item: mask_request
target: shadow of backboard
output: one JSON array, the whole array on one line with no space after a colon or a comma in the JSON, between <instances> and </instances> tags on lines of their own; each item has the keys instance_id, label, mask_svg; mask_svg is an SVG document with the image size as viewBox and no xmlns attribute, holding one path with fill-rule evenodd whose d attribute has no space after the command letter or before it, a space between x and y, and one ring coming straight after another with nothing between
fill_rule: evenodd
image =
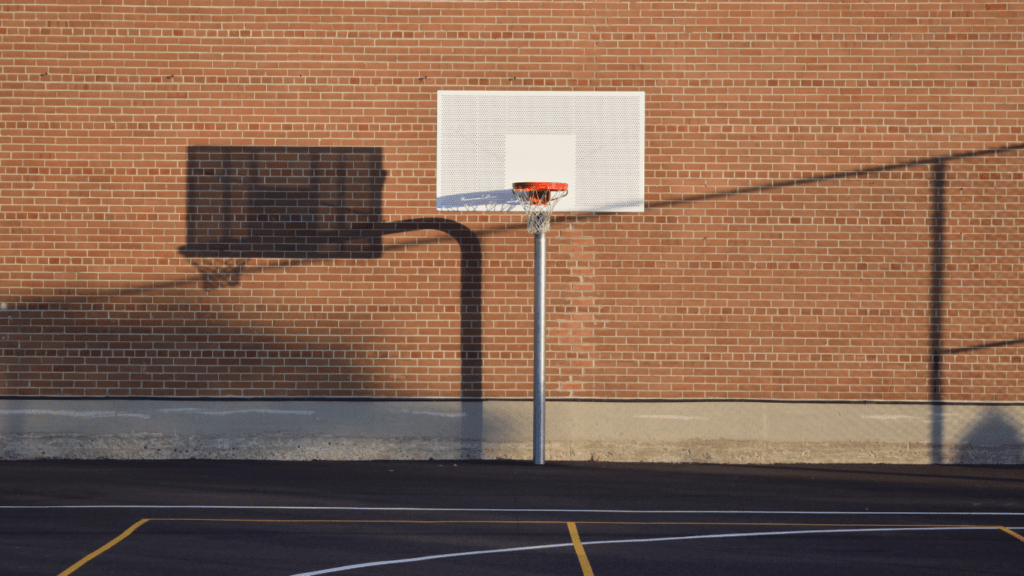
<instances>
[{"instance_id":1,"label":"shadow of backboard","mask_svg":"<svg viewBox=\"0 0 1024 576\"><path fill-rule=\"evenodd\" d=\"M382 252L379 229L381 193L386 174L382 167L382 149L374 147L193 146L188 149L187 184L187 244L179 248L179 253L195 262L205 259L230 259L242 261L253 258L319 259L379 257Z\"/></svg>"},{"instance_id":2,"label":"shadow of backboard","mask_svg":"<svg viewBox=\"0 0 1024 576\"><path fill-rule=\"evenodd\" d=\"M282 259L291 261L380 257L383 253L382 236L425 230L440 230L460 244L460 288L462 397L480 398L482 375L481 297L482 253L478 237L465 225L442 218L420 218L382 223L381 195L387 174L382 167L382 149L374 147L274 147L252 146L195 146L188 148L187 181L187 244L178 249L203 274L203 287L209 291L226 285L237 286L248 259Z\"/></svg>"}]
</instances>

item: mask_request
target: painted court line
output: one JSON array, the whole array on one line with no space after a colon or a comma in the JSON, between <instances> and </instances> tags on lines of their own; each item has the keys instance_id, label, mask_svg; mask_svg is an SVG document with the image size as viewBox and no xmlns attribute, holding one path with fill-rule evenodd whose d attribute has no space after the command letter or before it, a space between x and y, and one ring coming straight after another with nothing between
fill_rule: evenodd
<instances>
[{"instance_id":1,"label":"painted court line","mask_svg":"<svg viewBox=\"0 0 1024 576\"><path fill-rule=\"evenodd\" d=\"M442 559L469 556L500 553L525 551L569 547L574 545L570 543L560 543L558 544L551 544L493 550L475 551L446 554L374 562L351 565L298 574L293 576L314 576L371 567L400 564Z\"/></svg>"},{"instance_id":2,"label":"painted court line","mask_svg":"<svg viewBox=\"0 0 1024 576\"><path fill-rule=\"evenodd\" d=\"M999 529L1004 532L1023 542L1024 542L1024 537L1014 531L1000 525Z\"/></svg>"},{"instance_id":3,"label":"painted court line","mask_svg":"<svg viewBox=\"0 0 1024 576\"><path fill-rule=\"evenodd\" d=\"M129 536L137 529L149 521L148 519L142 519L136 523L105 545L88 555L61 573L59 576L66 576L71 574L93 559L114 546Z\"/></svg>"},{"instance_id":4,"label":"painted court line","mask_svg":"<svg viewBox=\"0 0 1024 576\"><path fill-rule=\"evenodd\" d=\"M717 534L696 535L677 537L665 537L622 540L610 540L586 542L587 546L630 543L646 543L691 540L774 536L855 533L904 532L912 531L967 530L991 530L997 528L992 526L943 526L941 527L897 527L875 528L837 529L825 530L797 530Z\"/></svg>"},{"instance_id":5,"label":"painted court line","mask_svg":"<svg viewBox=\"0 0 1024 576\"><path fill-rule=\"evenodd\" d=\"M796 526L833 527L828 529L753 532L631 539L608 540L587 542L587 546L614 544L627 544L709 539L795 535L950 530L973 530L998 529L1022 541L1023 537L1005 526L950 526L918 525L896 526L825 524L676 522L615 522L585 521L579 523L595 525L646 525L753 526ZM180 518L153 518L140 520L115 538L62 572L59 576L68 576L90 561L122 541L147 522L158 521L182 522L187 521L206 522L267 523L292 524L297 523L400 524L561 524L555 521L429 521L403 520L310 520L254 519ZM355 569L468 556L561 548L572 546L577 554L584 576L594 576L575 522L566 522L572 542L530 546L443 554L356 564L303 573L294 576L316 576Z\"/></svg>"},{"instance_id":6,"label":"painted court line","mask_svg":"<svg viewBox=\"0 0 1024 576\"><path fill-rule=\"evenodd\" d=\"M150 518L150 522L191 522L236 523L293 524L381 524L464 525L487 524L514 525L537 525L570 524L573 528L577 525L626 526L650 526L750 527L789 527L822 528L978 528L992 529L998 527L991 525L910 524L886 524L775 522L705 522L683 521L652 521L648 522L628 521L584 521L568 522L561 520L442 520L350 519L256 519L234 518L195 518Z\"/></svg>"},{"instance_id":7,"label":"painted court line","mask_svg":"<svg viewBox=\"0 0 1024 576\"><path fill-rule=\"evenodd\" d=\"M997 528L990 526L972 526L966 527L889 528L867 529L809 530L758 532L698 535L688 536L598 541L586 542L586 546L616 544L628 544L696 540L772 536L826 534L886 532L929 530L991 530ZM320 576L337 572L353 570L361 568L382 566L485 554L492 554L576 546L574 543L556 544L445 554L350 565L297 574L292 576ZM592 576L592 572L584 572L588 576Z\"/></svg>"},{"instance_id":8,"label":"painted court line","mask_svg":"<svg viewBox=\"0 0 1024 576\"><path fill-rule=\"evenodd\" d=\"M211 509L234 510L281 510L415 512L514 513L622 514L655 514L760 515L779 515L894 516L1024 516L1023 512L977 512L901 511L796 511L774 510L677 510L559 509L491 508L440 508L418 507L346 507L302 506L241 506L219 505L111 505L12 505L0 506L0 510L91 509Z\"/></svg>"},{"instance_id":9,"label":"painted court line","mask_svg":"<svg viewBox=\"0 0 1024 576\"><path fill-rule=\"evenodd\" d=\"M593 572L579 536L575 523L569 522L567 524L572 542L583 572L584 576L594 576Z\"/></svg>"}]
</instances>

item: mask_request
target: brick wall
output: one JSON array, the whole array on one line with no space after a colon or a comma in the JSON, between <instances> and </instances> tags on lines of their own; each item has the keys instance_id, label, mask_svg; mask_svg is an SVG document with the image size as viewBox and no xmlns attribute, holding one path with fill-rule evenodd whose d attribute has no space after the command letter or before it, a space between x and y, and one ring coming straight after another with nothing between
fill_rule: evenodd
<instances>
[{"instance_id":1,"label":"brick wall","mask_svg":"<svg viewBox=\"0 0 1024 576\"><path fill-rule=\"evenodd\" d=\"M434 207L436 90L643 90L646 94L646 210L642 215L574 214L559 219L549 235L549 391L554 398L1024 401L1023 185L1024 19L1014 3L347 2L41 1L0 5L0 301L0 394L77 396L526 397L532 393L532 239L519 215L438 213ZM189 259L209 253L179 250L198 236L195 214L204 214L204 160L269 154L285 171L271 176L322 200L340 189L344 199L289 220L269 208L237 218L287 248L277 253L240 232L230 255L245 263L240 273L203 277ZM288 179L316 162L340 162L335 180ZM345 164L356 150L370 151L361 168Z\"/></svg>"}]
</instances>

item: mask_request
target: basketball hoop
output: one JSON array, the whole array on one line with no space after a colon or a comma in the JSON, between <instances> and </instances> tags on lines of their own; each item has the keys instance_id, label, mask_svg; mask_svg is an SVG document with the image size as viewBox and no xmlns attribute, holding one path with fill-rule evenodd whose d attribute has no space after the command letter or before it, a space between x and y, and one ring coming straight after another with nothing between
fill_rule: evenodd
<instances>
[{"instance_id":1,"label":"basketball hoop","mask_svg":"<svg viewBox=\"0 0 1024 576\"><path fill-rule=\"evenodd\" d=\"M193 257L189 259L191 263L203 276L203 289L209 291L227 286L239 286L241 274L248 259L244 258L216 257Z\"/></svg>"},{"instance_id":2,"label":"basketball hoop","mask_svg":"<svg viewBox=\"0 0 1024 576\"><path fill-rule=\"evenodd\" d=\"M528 230L533 234L545 233L549 230L551 214L558 200L568 195L568 184L564 183L542 182L518 182L513 184L513 193L526 213L527 217Z\"/></svg>"},{"instance_id":3,"label":"basketball hoop","mask_svg":"<svg viewBox=\"0 0 1024 576\"><path fill-rule=\"evenodd\" d=\"M523 208L527 216L528 230L534 234L535 264L534 303L534 465L541 465L545 464L545 351L546 347L545 306L546 260L546 233L549 229L551 215L557 201L568 194L568 184L549 182L518 182L513 184L513 193Z\"/></svg>"}]
</instances>

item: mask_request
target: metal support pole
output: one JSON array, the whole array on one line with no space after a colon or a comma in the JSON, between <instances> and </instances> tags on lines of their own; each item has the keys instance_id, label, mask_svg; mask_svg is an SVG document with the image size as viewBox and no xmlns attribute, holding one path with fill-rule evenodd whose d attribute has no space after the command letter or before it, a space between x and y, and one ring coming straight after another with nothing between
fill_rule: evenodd
<instances>
[{"instance_id":1,"label":"metal support pole","mask_svg":"<svg viewBox=\"0 0 1024 576\"><path fill-rule=\"evenodd\" d=\"M535 285L534 308L534 465L541 465L545 463L545 302L546 266L546 237L544 232L535 233Z\"/></svg>"}]
</instances>

